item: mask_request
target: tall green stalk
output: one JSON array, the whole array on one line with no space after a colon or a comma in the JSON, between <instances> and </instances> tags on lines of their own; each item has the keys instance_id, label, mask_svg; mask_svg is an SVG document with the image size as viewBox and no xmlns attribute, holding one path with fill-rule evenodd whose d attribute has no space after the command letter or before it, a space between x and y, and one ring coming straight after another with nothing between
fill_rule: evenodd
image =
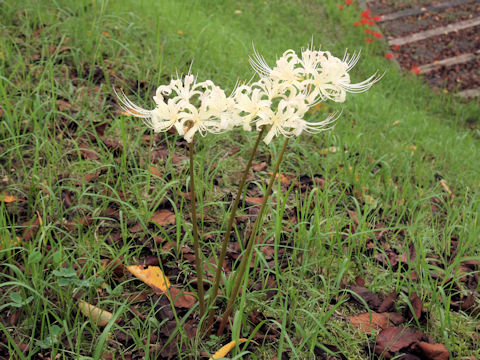
<instances>
[{"instance_id":1,"label":"tall green stalk","mask_svg":"<svg viewBox=\"0 0 480 360\"><path fill-rule=\"evenodd\" d=\"M213 288L212 288L209 301L209 306L212 306L209 312L207 329L210 329L213 323L214 313L214 309L212 305L215 303L220 282L220 278L226 254L227 247L232 229L235 216L245 183L259 144L265 130L264 125L260 131L253 148L239 184L238 190L233 204L225 233L219 258L218 257L217 266Z\"/></svg>"},{"instance_id":2,"label":"tall green stalk","mask_svg":"<svg viewBox=\"0 0 480 360\"><path fill-rule=\"evenodd\" d=\"M200 317L201 319L203 317L205 310L204 296L203 277L203 264L201 260L200 253L199 239L198 232L197 220L196 205L196 194L195 190L194 173L194 152L193 139L191 144L189 142L190 168L190 186L191 208L191 213L193 228L194 247L195 261L197 280L198 293Z\"/></svg>"},{"instance_id":3,"label":"tall green stalk","mask_svg":"<svg viewBox=\"0 0 480 360\"><path fill-rule=\"evenodd\" d=\"M219 337L223 332L233 309L233 304L236 298L246 269L247 263L250 263L251 254L260 223L275 180L286 148L290 138L286 138L276 163L268 184L265 195L264 197L251 234L247 244L247 247L241 261L239 269L235 276L234 286L231 294L217 334Z\"/></svg>"}]
</instances>

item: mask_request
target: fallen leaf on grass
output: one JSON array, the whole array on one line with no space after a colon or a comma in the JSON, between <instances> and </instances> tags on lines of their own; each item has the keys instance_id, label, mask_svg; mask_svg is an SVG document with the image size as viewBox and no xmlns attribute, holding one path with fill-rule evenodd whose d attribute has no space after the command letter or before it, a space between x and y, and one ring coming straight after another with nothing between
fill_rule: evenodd
<instances>
[{"instance_id":1,"label":"fallen leaf on grass","mask_svg":"<svg viewBox=\"0 0 480 360\"><path fill-rule=\"evenodd\" d=\"M164 226L168 225L175 224L176 221L175 214L171 212L172 211L166 209L162 209L154 213L153 217L149 220L159 225L160 226Z\"/></svg>"},{"instance_id":2,"label":"fallen leaf on grass","mask_svg":"<svg viewBox=\"0 0 480 360\"><path fill-rule=\"evenodd\" d=\"M261 205L264 199L263 197L246 197L245 200L246 204L250 206L254 206Z\"/></svg>"},{"instance_id":3,"label":"fallen leaf on grass","mask_svg":"<svg viewBox=\"0 0 480 360\"><path fill-rule=\"evenodd\" d=\"M100 174L100 171L96 171L98 172L88 173L83 177L83 181L86 182L93 182L97 179ZM80 184L81 186L81 183Z\"/></svg>"},{"instance_id":4,"label":"fallen leaf on grass","mask_svg":"<svg viewBox=\"0 0 480 360\"><path fill-rule=\"evenodd\" d=\"M210 360L215 359L220 359L225 357L237 344L237 342L235 341L231 341L231 342L219 349L210 359ZM240 344L247 341L247 340L248 339L242 338L238 340L238 344Z\"/></svg>"},{"instance_id":5,"label":"fallen leaf on grass","mask_svg":"<svg viewBox=\"0 0 480 360\"><path fill-rule=\"evenodd\" d=\"M396 299L397 295L395 291L385 297L381 305L379 306L378 311L380 313L386 312L393 308L393 305Z\"/></svg>"},{"instance_id":6,"label":"fallen leaf on grass","mask_svg":"<svg viewBox=\"0 0 480 360\"><path fill-rule=\"evenodd\" d=\"M450 359L449 352L445 346L446 345L435 343L437 344L432 344L422 341L421 341L416 345L416 349L424 356L423 358L430 360L446 360Z\"/></svg>"},{"instance_id":7,"label":"fallen leaf on grass","mask_svg":"<svg viewBox=\"0 0 480 360\"><path fill-rule=\"evenodd\" d=\"M19 200L14 196L10 195L9 195L5 193L1 194L0 195L0 201L2 201L6 203L9 203L14 202Z\"/></svg>"},{"instance_id":8,"label":"fallen leaf on grass","mask_svg":"<svg viewBox=\"0 0 480 360\"><path fill-rule=\"evenodd\" d=\"M424 334L417 330L411 328L399 327L387 327L380 332L377 336L376 341L375 353L379 355L382 354L387 358L391 358L388 353L389 352L395 353L419 341L423 338Z\"/></svg>"},{"instance_id":9,"label":"fallen leaf on grass","mask_svg":"<svg viewBox=\"0 0 480 360\"><path fill-rule=\"evenodd\" d=\"M109 322L113 315L113 314L109 312L94 306L80 299L78 306L81 312L93 322L100 326L106 326Z\"/></svg>"},{"instance_id":10,"label":"fallen leaf on grass","mask_svg":"<svg viewBox=\"0 0 480 360\"><path fill-rule=\"evenodd\" d=\"M81 149L80 152L83 159L96 160L97 160L100 158L99 155L92 151L84 149Z\"/></svg>"},{"instance_id":11,"label":"fallen leaf on grass","mask_svg":"<svg viewBox=\"0 0 480 360\"><path fill-rule=\"evenodd\" d=\"M33 238L37 233L39 228L43 221L42 218L38 212L37 211L37 216L32 220L28 222L21 224L26 227L23 234L23 240L25 241L29 241L33 239Z\"/></svg>"},{"instance_id":12,"label":"fallen leaf on grass","mask_svg":"<svg viewBox=\"0 0 480 360\"><path fill-rule=\"evenodd\" d=\"M162 174L160 170L157 168L153 166L151 166L150 169L151 174L157 177L162 178Z\"/></svg>"},{"instance_id":13,"label":"fallen leaf on grass","mask_svg":"<svg viewBox=\"0 0 480 360\"><path fill-rule=\"evenodd\" d=\"M121 280L124 276L124 267L122 263L121 258L116 258L118 259L105 259L101 260L101 263L103 270L107 272L112 274L112 278L115 280Z\"/></svg>"},{"instance_id":14,"label":"fallen leaf on grass","mask_svg":"<svg viewBox=\"0 0 480 360\"><path fill-rule=\"evenodd\" d=\"M171 287L170 290L170 295L173 299L175 307L178 307L185 308L189 309L193 307L196 301L196 299L191 292L182 291L181 289L173 287Z\"/></svg>"},{"instance_id":15,"label":"fallen leaf on grass","mask_svg":"<svg viewBox=\"0 0 480 360\"><path fill-rule=\"evenodd\" d=\"M170 282L167 277L163 273L159 266L149 266L145 268L143 265L131 265L126 268L136 277L148 285L158 294L164 294L170 286Z\"/></svg>"},{"instance_id":16,"label":"fallen leaf on grass","mask_svg":"<svg viewBox=\"0 0 480 360\"><path fill-rule=\"evenodd\" d=\"M281 183L285 185L288 185L289 181L287 177L283 174L279 174L277 173L275 178L276 180L280 180ZM268 173L270 176L274 174L272 172L268 172Z\"/></svg>"},{"instance_id":17,"label":"fallen leaf on grass","mask_svg":"<svg viewBox=\"0 0 480 360\"><path fill-rule=\"evenodd\" d=\"M410 303L413 309L413 314L409 308L409 313L411 317L415 317L418 321L420 319L423 311L423 305L421 300L414 292L410 297Z\"/></svg>"},{"instance_id":18,"label":"fallen leaf on grass","mask_svg":"<svg viewBox=\"0 0 480 360\"><path fill-rule=\"evenodd\" d=\"M366 333L370 333L375 330L387 328L388 324L388 319L386 315L373 312L367 312L358 315L350 316L349 319L351 323L361 331Z\"/></svg>"},{"instance_id":19,"label":"fallen leaf on grass","mask_svg":"<svg viewBox=\"0 0 480 360\"><path fill-rule=\"evenodd\" d=\"M379 298L364 287L359 286L355 285L351 285L350 290L354 293L353 295L354 299L361 304L365 303L361 300L363 299L367 304L370 308L376 310L381 304L381 302Z\"/></svg>"},{"instance_id":20,"label":"fallen leaf on grass","mask_svg":"<svg viewBox=\"0 0 480 360\"><path fill-rule=\"evenodd\" d=\"M347 360L347 357L342 353L340 351L335 345L325 344L321 344L323 345L316 345L313 350L315 357L316 355L315 359L330 360L339 359L343 360ZM335 354L333 356L328 353L325 349L329 350L331 352Z\"/></svg>"},{"instance_id":21,"label":"fallen leaf on grass","mask_svg":"<svg viewBox=\"0 0 480 360\"><path fill-rule=\"evenodd\" d=\"M449 196L454 196L452 192L444 179L442 179L441 181L440 179L440 184L443 189L443 190L447 192Z\"/></svg>"},{"instance_id":22,"label":"fallen leaf on grass","mask_svg":"<svg viewBox=\"0 0 480 360\"><path fill-rule=\"evenodd\" d=\"M371 312L368 312L357 315L349 316L349 321L361 331L366 333L370 333L375 330L384 329L388 327L393 325L397 325L404 322L405 318L401 315L397 313L392 312L392 313L387 312L381 313Z\"/></svg>"},{"instance_id":23,"label":"fallen leaf on grass","mask_svg":"<svg viewBox=\"0 0 480 360\"><path fill-rule=\"evenodd\" d=\"M265 162L263 162L259 164L255 163L252 164L252 169L255 171L259 172L260 171L264 171L267 167L267 163Z\"/></svg>"}]
</instances>

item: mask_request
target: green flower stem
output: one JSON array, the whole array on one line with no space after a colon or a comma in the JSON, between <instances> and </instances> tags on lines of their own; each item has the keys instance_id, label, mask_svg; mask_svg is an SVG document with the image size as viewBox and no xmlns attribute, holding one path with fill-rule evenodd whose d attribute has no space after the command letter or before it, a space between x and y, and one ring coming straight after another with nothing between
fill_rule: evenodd
<instances>
[{"instance_id":1,"label":"green flower stem","mask_svg":"<svg viewBox=\"0 0 480 360\"><path fill-rule=\"evenodd\" d=\"M194 249L195 257L195 261L197 280L198 294L199 304L200 318L202 318L205 311L204 295L203 278L203 265L201 260L200 253L198 230L197 222L196 203L196 194L195 190L194 173L194 151L193 140L192 143L189 143L190 167L190 186L191 208L191 214L193 227Z\"/></svg>"},{"instance_id":2,"label":"green flower stem","mask_svg":"<svg viewBox=\"0 0 480 360\"><path fill-rule=\"evenodd\" d=\"M226 326L229 317L232 311L234 302L237 296L247 265L250 261L252 251L259 225L263 216L264 211L279 169L279 167L289 140L289 138L286 138L276 163L268 184L265 195L264 197L251 234L247 244L247 248L244 254L237 274L236 275L233 289L231 294L217 334L217 336L221 336Z\"/></svg>"},{"instance_id":3,"label":"green flower stem","mask_svg":"<svg viewBox=\"0 0 480 360\"><path fill-rule=\"evenodd\" d=\"M209 301L210 306L215 303L220 282L220 279L226 254L227 247L230 237L236 212L243 190L250 169L259 144L265 130L264 125L260 131L254 146L252 149L248 162L246 166L239 184L238 190L233 204L225 233L219 258L218 259L214 283L211 293ZM213 324L214 312L214 308L212 307L209 312L207 329L210 329Z\"/></svg>"}]
</instances>

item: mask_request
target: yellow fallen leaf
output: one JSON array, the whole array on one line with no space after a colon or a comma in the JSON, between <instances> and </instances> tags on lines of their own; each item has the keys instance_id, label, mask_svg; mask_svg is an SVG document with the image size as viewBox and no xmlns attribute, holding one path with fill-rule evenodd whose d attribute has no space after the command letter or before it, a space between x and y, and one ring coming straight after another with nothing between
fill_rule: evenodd
<instances>
[{"instance_id":1,"label":"yellow fallen leaf","mask_svg":"<svg viewBox=\"0 0 480 360\"><path fill-rule=\"evenodd\" d=\"M167 277L164 275L159 266L149 266L145 268L143 265L131 265L126 268L136 277L148 285L158 294L166 293L168 288L170 287L170 283Z\"/></svg>"},{"instance_id":2,"label":"yellow fallen leaf","mask_svg":"<svg viewBox=\"0 0 480 360\"><path fill-rule=\"evenodd\" d=\"M107 311L94 306L80 299L78 306L81 312L93 322L94 322L99 326L106 326L109 322L113 315L113 314Z\"/></svg>"},{"instance_id":3,"label":"yellow fallen leaf","mask_svg":"<svg viewBox=\"0 0 480 360\"><path fill-rule=\"evenodd\" d=\"M14 202L19 200L14 196L10 195L9 195L5 193L4 194L0 194L0 201L4 201L5 203L9 203Z\"/></svg>"},{"instance_id":4,"label":"yellow fallen leaf","mask_svg":"<svg viewBox=\"0 0 480 360\"><path fill-rule=\"evenodd\" d=\"M177 33L180 35L184 34L183 30L177 30Z\"/></svg>"},{"instance_id":5,"label":"yellow fallen leaf","mask_svg":"<svg viewBox=\"0 0 480 360\"><path fill-rule=\"evenodd\" d=\"M111 34L107 32L102 32L102 35L108 38L111 38Z\"/></svg>"},{"instance_id":6,"label":"yellow fallen leaf","mask_svg":"<svg viewBox=\"0 0 480 360\"><path fill-rule=\"evenodd\" d=\"M209 360L218 359L224 358L237 344L237 342L235 341L231 341L231 342L219 349ZM247 339L243 338L242 338L238 340L238 344L240 344L247 341Z\"/></svg>"},{"instance_id":7,"label":"yellow fallen leaf","mask_svg":"<svg viewBox=\"0 0 480 360\"><path fill-rule=\"evenodd\" d=\"M444 179L442 179L441 181L440 179L440 184L443 189L451 196L452 194L452 192Z\"/></svg>"}]
</instances>

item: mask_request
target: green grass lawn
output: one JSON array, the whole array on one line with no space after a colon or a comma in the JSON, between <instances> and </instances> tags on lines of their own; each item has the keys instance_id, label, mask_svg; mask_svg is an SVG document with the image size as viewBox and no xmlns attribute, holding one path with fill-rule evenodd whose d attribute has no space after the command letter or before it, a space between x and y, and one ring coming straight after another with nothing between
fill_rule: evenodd
<instances>
[{"instance_id":1,"label":"green grass lawn","mask_svg":"<svg viewBox=\"0 0 480 360\"><path fill-rule=\"evenodd\" d=\"M449 94L431 91L417 76L401 71L385 57L387 45L379 40L366 44L363 31L353 25L362 10L355 3L339 11L336 1L269 0L265 1L183 0L139 1L0 1L0 357L28 359L102 359L171 358L185 359L206 358L232 339L255 337L257 344L242 345L229 354L232 358L271 359L319 359L326 346L335 347L349 359L373 359L375 337L355 329L348 317L366 311L364 306L354 301L349 287L361 277L370 291L381 297L397 291L396 311L405 314L412 308L411 294L419 295L426 313L403 324L422 331L447 347L453 359L479 358L480 314L479 269L480 251L480 136L478 103L462 101ZM192 332L197 324L196 308L175 310L167 299L131 276L112 271L113 261L132 266L156 258L174 286L195 292L195 284L188 191L188 153L185 141L171 133L154 134L138 119L121 115L112 87L120 88L141 107L152 108L155 88L169 81L171 74L193 72L201 80L211 79L223 88L232 90L237 80L248 81L254 74L248 62L253 44L270 64L288 48L299 50L309 44L313 35L313 42L341 58L345 50L362 50L361 59L350 75L355 83L378 71L385 74L381 81L364 94L349 94L344 105L328 103L309 114L311 119L324 119L332 111L343 111L333 131L315 135L304 134L291 140L280 171L285 180L275 185L250 274L238 300L231 329L219 338ZM205 261L214 259L220 245L221 230L255 135L239 131L197 138L196 169L198 175L200 226ZM251 173L246 196L261 197L282 142L278 138L268 146L261 144L254 163L266 162L267 167ZM79 299L114 313L107 326L99 326L78 312ZM254 216L255 208L242 201L235 236L241 244ZM160 208L175 213L175 222L161 227L149 221ZM413 249L416 255L401 266L382 260L382 256L399 256ZM234 282L227 277L217 303L220 316ZM475 302L470 309L461 309L467 296ZM231 242L230 255L242 251Z\"/></svg>"}]
</instances>

